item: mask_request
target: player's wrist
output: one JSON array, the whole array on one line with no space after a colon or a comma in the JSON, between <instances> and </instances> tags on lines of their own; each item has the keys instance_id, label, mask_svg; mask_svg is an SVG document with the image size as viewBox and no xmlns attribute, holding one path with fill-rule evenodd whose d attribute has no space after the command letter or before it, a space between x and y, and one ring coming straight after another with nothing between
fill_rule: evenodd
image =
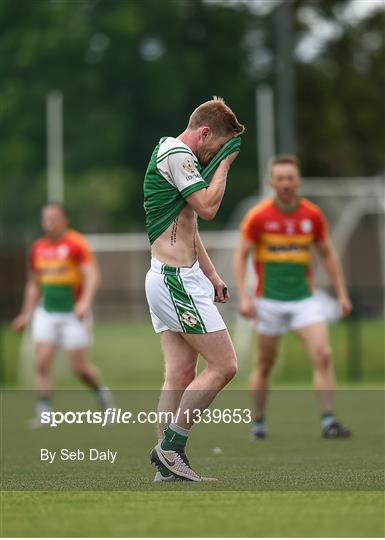
<instances>
[{"instance_id":1,"label":"player's wrist","mask_svg":"<svg viewBox=\"0 0 385 540\"><path fill-rule=\"evenodd\" d=\"M75 304L74 308L76 309L80 309L83 311L89 311L91 306L91 304L88 300L84 299L79 299Z\"/></svg>"},{"instance_id":2,"label":"player's wrist","mask_svg":"<svg viewBox=\"0 0 385 540\"><path fill-rule=\"evenodd\" d=\"M211 282L215 282L220 280L220 276L219 275L216 271L217 270L212 270L211 272L207 272L206 275L206 276Z\"/></svg>"},{"instance_id":3,"label":"player's wrist","mask_svg":"<svg viewBox=\"0 0 385 540\"><path fill-rule=\"evenodd\" d=\"M221 169L221 171L227 174L230 168L231 165L232 164L225 160L227 159L221 161L218 167L218 169Z\"/></svg>"}]
</instances>

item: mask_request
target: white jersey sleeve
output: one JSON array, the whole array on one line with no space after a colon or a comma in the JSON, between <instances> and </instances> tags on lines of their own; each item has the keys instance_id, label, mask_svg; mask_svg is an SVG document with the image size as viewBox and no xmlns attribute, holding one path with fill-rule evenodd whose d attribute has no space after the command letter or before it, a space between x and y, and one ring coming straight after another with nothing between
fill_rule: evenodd
<instances>
[{"instance_id":1,"label":"white jersey sleeve","mask_svg":"<svg viewBox=\"0 0 385 540\"><path fill-rule=\"evenodd\" d=\"M173 144L162 145L159 150L157 164L158 170L181 194L185 198L196 191L209 186L199 173L197 166L197 159L188 147L176 139L171 139ZM167 146L163 150L162 147Z\"/></svg>"}]
</instances>

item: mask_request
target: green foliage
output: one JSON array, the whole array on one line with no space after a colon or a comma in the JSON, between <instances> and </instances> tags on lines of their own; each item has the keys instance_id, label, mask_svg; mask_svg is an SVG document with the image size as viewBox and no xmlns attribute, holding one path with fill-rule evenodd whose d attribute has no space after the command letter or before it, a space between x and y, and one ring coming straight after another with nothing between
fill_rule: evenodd
<instances>
[{"instance_id":1,"label":"green foliage","mask_svg":"<svg viewBox=\"0 0 385 540\"><path fill-rule=\"evenodd\" d=\"M340 32L319 53L314 61L299 66L298 103L299 147L306 173L310 175L359 176L367 176L381 173L384 167L383 145L384 141L384 76L385 54L383 31L385 24L385 11L377 12L362 20L360 24L352 24L347 20L337 16L346 2L329 1L317 4L320 14L327 21L337 23ZM333 8L328 10L327 4Z\"/></svg>"},{"instance_id":2,"label":"green foliage","mask_svg":"<svg viewBox=\"0 0 385 540\"><path fill-rule=\"evenodd\" d=\"M247 128L241 155L232 169L228 190L214 226L219 227L229 216L235 203L258 189L255 131L255 87L258 82L273 81L274 28L272 14L261 17L252 11L250 4L210 3L203 0L142 0L84 0L72 1L50 0L4 0L0 5L0 79L0 164L1 170L0 193L2 223L8 229L30 230L36 224L39 208L46 198L45 189L46 160L45 101L49 90L60 89L64 98L64 136L66 195L77 222L88 231L142 230L144 226L142 206L142 181L149 155L161 135L178 135L184 128L189 114L200 103L215 94L223 96ZM378 12L353 24L341 23L340 35L328 42L311 63L296 61L299 150L306 175L374 174L383 167L383 81L384 47L382 34L384 14ZM301 18L301 8L311 5L322 19L333 20L347 1L330 0L321 4L298 1L294 4L296 42L312 30Z\"/></svg>"}]
</instances>

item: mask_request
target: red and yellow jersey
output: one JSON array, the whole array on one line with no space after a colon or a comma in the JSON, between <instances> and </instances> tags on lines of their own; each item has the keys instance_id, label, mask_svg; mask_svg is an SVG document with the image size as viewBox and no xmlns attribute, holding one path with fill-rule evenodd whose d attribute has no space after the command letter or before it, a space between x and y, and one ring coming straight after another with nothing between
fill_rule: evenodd
<instances>
[{"instance_id":1,"label":"red and yellow jersey","mask_svg":"<svg viewBox=\"0 0 385 540\"><path fill-rule=\"evenodd\" d=\"M286 212L278 208L273 199L266 199L250 210L241 224L242 238L255 244L254 257L254 264L258 279L257 296L284 301L303 299L312 295L311 253L310 248L312 243L326 240L328 236L328 226L325 218L319 207L304 198L300 198L296 210Z\"/></svg>"},{"instance_id":2,"label":"red and yellow jersey","mask_svg":"<svg viewBox=\"0 0 385 540\"><path fill-rule=\"evenodd\" d=\"M83 279L80 267L94 259L86 238L74 230L68 230L60 240L53 241L46 237L39 238L33 245L30 252L30 264L32 271L36 273L41 289L44 308L50 312L69 312L73 310L74 304L81 295Z\"/></svg>"}]
</instances>

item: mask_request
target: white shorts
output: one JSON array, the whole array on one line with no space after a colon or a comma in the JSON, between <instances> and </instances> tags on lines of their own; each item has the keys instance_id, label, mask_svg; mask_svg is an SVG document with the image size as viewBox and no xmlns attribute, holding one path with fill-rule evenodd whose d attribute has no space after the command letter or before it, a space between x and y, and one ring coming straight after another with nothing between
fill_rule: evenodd
<instances>
[{"instance_id":1,"label":"white shorts","mask_svg":"<svg viewBox=\"0 0 385 540\"><path fill-rule=\"evenodd\" d=\"M156 333L170 330L175 332L201 334L225 329L226 326L217 308L214 304L214 289L211 283L201 270L197 261L192 267L174 267L168 266L153 258L151 262L151 267L146 276L145 284L146 294L153 326Z\"/></svg>"},{"instance_id":2,"label":"white shorts","mask_svg":"<svg viewBox=\"0 0 385 540\"><path fill-rule=\"evenodd\" d=\"M62 345L66 350L75 349L80 349L85 348L90 344L91 338L91 316L81 320L72 313L54 313L48 312L41 306L35 309L32 321L32 336L34 341L40 343L46 343L58 345Z\"/></svg>"},{"instance_id":3,"label":"white shorts","mask_svg":"<svg viewBox=\"0 0 385 540\"><path fill-rule=\"evenodd\" d=\"M264 298L258 298L256 302L256 329L258 333L272 336L284 334L290 330L296 330L317 322L325 321L321 304L314 296L296 301L282 301Z\"/></svg>"}]
</instances>

